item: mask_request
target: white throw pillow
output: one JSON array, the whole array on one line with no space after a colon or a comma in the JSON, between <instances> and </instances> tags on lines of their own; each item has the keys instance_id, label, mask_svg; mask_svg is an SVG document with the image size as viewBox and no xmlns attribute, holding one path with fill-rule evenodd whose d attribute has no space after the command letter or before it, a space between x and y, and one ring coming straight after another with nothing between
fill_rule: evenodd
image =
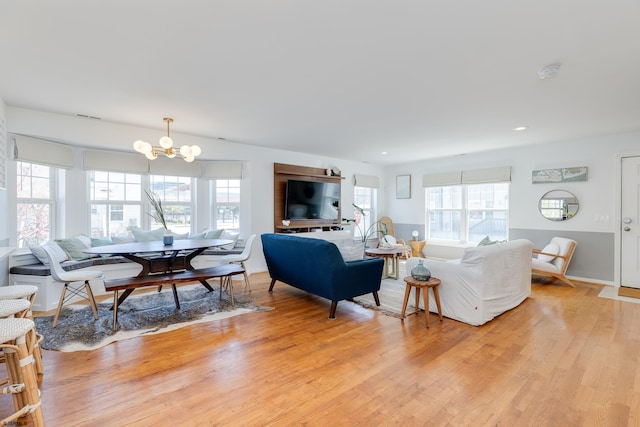
<instances>
[{"instance_id":1,"label":"white throw pillow","mask_svg":"<svg viewBox=\"0 0 640 427\"><path fill-rule=\"evenodd\" d=\"M345 262L355 261L363 259L364 253L364 243L358 243L351 245L337 245L340 252Z\"/></svg>"},{"instance_id":2,"label":"white throw pillow","mask_svg":"<svg viewBox=\"0 0 640 427\"><path fill-rule=\"evenodd\" d=\"M542 252L544 252L548 254L555 254L555 255L559 254L560 249L558 245L554 243L550 243L542 249ZM538 254L538 260L545 262L549 262L553 261L556 257L552 255Z\"/></svg>"},{"instance_id":3,"label":"white throw pillow","mask_svg":"<svg viewBox=\"0 0 640 427\"><path fill-rule=\"evenodd\" d=\"M224 231L220 237L220 239L225 240L232 240L232 243L222 246L219 247L220 250L233 250L239 237L239 233L233 233L225 231Z\"/></svg>"},{"instance_id":4,"label":"white throw pillow","mask_svg":"<svg viewBox=\"0 0 640 427\"><path fill-rule=\"evenodd\" d=\"M68 255L56 242L51 240L47 242L41 246L46 246L52 249L55 255L58 262L63 262L69 259ZM30 249L33 254L42 264L47 265L49 264L47 256L45 250L40 246L30 246Z\"/></svg>"}]
</instances>

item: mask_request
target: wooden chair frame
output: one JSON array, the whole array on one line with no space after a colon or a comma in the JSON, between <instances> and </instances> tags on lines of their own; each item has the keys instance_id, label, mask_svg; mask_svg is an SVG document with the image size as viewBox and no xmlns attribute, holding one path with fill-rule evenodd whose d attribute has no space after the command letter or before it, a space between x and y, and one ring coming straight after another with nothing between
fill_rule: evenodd
<instances>
[{"instance_id":1,"label":"wooden chair frame","mask_svg":"<svg viewBox=\"0 0 640 427\"><path fill-rule=\"evenodd\" d=\"M543 270L536 269L532 267L532 274L539 276L544 276L551 277L557 279L570 286L575 288L575 284L570 281L565 275L567 269L573 255L577 243L572 241L569 245L569 249L565 255L560 255L549 253L542 252L542 250L537 249L533 249L534 254L539 254L552 256L563 259L562 267L561 267L559 272L555 272Z\"/></svg>"}]
</instances>

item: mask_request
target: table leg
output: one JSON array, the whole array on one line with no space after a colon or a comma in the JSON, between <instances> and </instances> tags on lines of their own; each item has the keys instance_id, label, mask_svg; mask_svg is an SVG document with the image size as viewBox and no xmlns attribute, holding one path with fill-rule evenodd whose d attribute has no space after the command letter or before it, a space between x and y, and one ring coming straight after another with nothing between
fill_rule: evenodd
<instances>
[{"instance_id":1,"label":"table leg","mask_svg":"<svg viewBox=\"0 0 640 427\"><path fill-rule=\"evenodd\" d=\"M405 313L408 302L409 297L410 295L411 285L407 283L405 293L402 310L401 315L401 319L404 319L405 317Z\"/></svg>"},{"instance_id":2,"label":"table leg","mask_svg":"<svg viewBox=\"0 0 640 427\"><path fill-rule=\"evenodd\" d=\"M113 328L114 330L117 329L117 320L118 300L118 292L116 289L114 292L113 317Z\"/></svg>"},{"instance_id":3,"label":"table leg","mask_svg":"<svg viewBox=\"0 0 640 427\"><path fill-rule=\"evenodd\" d=\"M428 330L429 326L429 303L428 288L424 288L426 289L423 289L423 296L425 311L426 327Z\"/></svg>"},{"instance_id":4,"label":"table leg","mask_svg":"<svg viewBox=\"0 0 640 427\"><path fill-rule=\"evenodd\" d=\"M419 300L421 287L416 287L415 290L415 314L417 315L419 312Z\"/></svg>"},{"instance_id":5,"label":"table leg","mask_svg":"<svg viewBox=\"0 0 640 427\"><path fill-rule=\"evenodd\" d=\"M443 319L440 301L439 294L438 286L434 286L433 288L434 298L437 306L439 318L441 322Z\"/></svg>"},{"instance_id":6,"label":"table leg","mask_svg":"<svg viewBox=\"0 0 640 427\"><path fill-rule=\"evenodd\" d=\"M399 279L399 257L394 255L393 257L394 269L394 276L396 280Z\"/></svg>"}]
</instances>

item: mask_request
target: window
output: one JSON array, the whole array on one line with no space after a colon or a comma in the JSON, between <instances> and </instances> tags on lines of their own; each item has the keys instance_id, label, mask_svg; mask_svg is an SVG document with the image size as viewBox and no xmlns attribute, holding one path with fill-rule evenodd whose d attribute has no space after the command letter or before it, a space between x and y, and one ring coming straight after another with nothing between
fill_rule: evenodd
<instances>
[{"instance_id":1,"label":"window","mask_svg":"<svg viewBox=\"0 0 640 427\"><path fill-rule=\"evenodd\" d=\"M137 174L91 171L89 173L90 192L91 228L90 234L93 238L108 236L127 236L129 226L141 226L141 212L142 176Z\"/></svg>"},{"instance_id":2,"label":"window","mask_svg":"<svg viewBox=\"0 0 640 427\"><path fill-rule=\"evenodd\" d=\"M18 161L17 166L17 241L19 247L42 244L51 239L53 235L52 225L54 221L53 217L55 188L54 169L47 166Z\"/></svg>"},{"instance_id":3,"label":"window","mask_svg":"<svg viewBox=\"0 0 640 427\"><path fill-rule=\"evenodd\" d=\"M429 239L453 241L463 243L477 243L487 236L494 240L508 240L508 215L509 183L490 183L482 184L436 187L426 188L428 228L427 235Z\"/></svg>"},{"instance_id":4,"label":"window","mask_svg":"<svg viewBox=\"0 0 640 427\"><path fill-rule=\"evenodd\" d=\"M165 219L168 227L172 232L180 234L191 232L191 212L194 212L192 201L192 178L186 177L150 175L150 192L156 194L162 202L165 213ZM150 217L151 224L150 229L154 229L163 226Z\"/></svg>"},{"instance_id":5,"label":"window","mask_svg":"<svg viewBox=\"0 0 640 427\"><path fill-rule=\"evenodd\" d=\"M214 210L216 213L216 229L238 230L240 226L239 224L240 214L240 179L217 179L215 182L215 203Z\"/></svg>"},{"instance_id":6,"label":"window","mask_svg":"<svg viewBox=\"0 0 640 427\"><path fill-rule=\"evenodd\" d=\"M371 237L371 233L376 229L370 230L371 225L377 220L377 213L376 209L377 203L377 188L363 187L354 186L354 204L363 210L364 216L362 217L360 213L354 207L354 215L356 220L356 224L354 228L354 238L358 240L362 240L363 234L368 232L369 237ZM343 207L343 216L345 216L344 209Z\"/></svg>"}]
</instances>

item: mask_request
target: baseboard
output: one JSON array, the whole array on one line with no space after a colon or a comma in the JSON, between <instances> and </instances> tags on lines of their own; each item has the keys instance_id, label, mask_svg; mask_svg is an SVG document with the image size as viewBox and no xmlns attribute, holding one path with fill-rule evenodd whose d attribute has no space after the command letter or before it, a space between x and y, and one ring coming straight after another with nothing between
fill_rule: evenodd
<instances>
[{"instance_id":1,"label":"baseboard","mask_svg":"<svg viewBox=\"0 0 640 427\"><path fill-rule=\"evenodd\" d=\"M621 286L618 290L618 295L621 296L636 298L640 298L640 289L636 288L626 287Z\"/></svg>"}]
</instances>

